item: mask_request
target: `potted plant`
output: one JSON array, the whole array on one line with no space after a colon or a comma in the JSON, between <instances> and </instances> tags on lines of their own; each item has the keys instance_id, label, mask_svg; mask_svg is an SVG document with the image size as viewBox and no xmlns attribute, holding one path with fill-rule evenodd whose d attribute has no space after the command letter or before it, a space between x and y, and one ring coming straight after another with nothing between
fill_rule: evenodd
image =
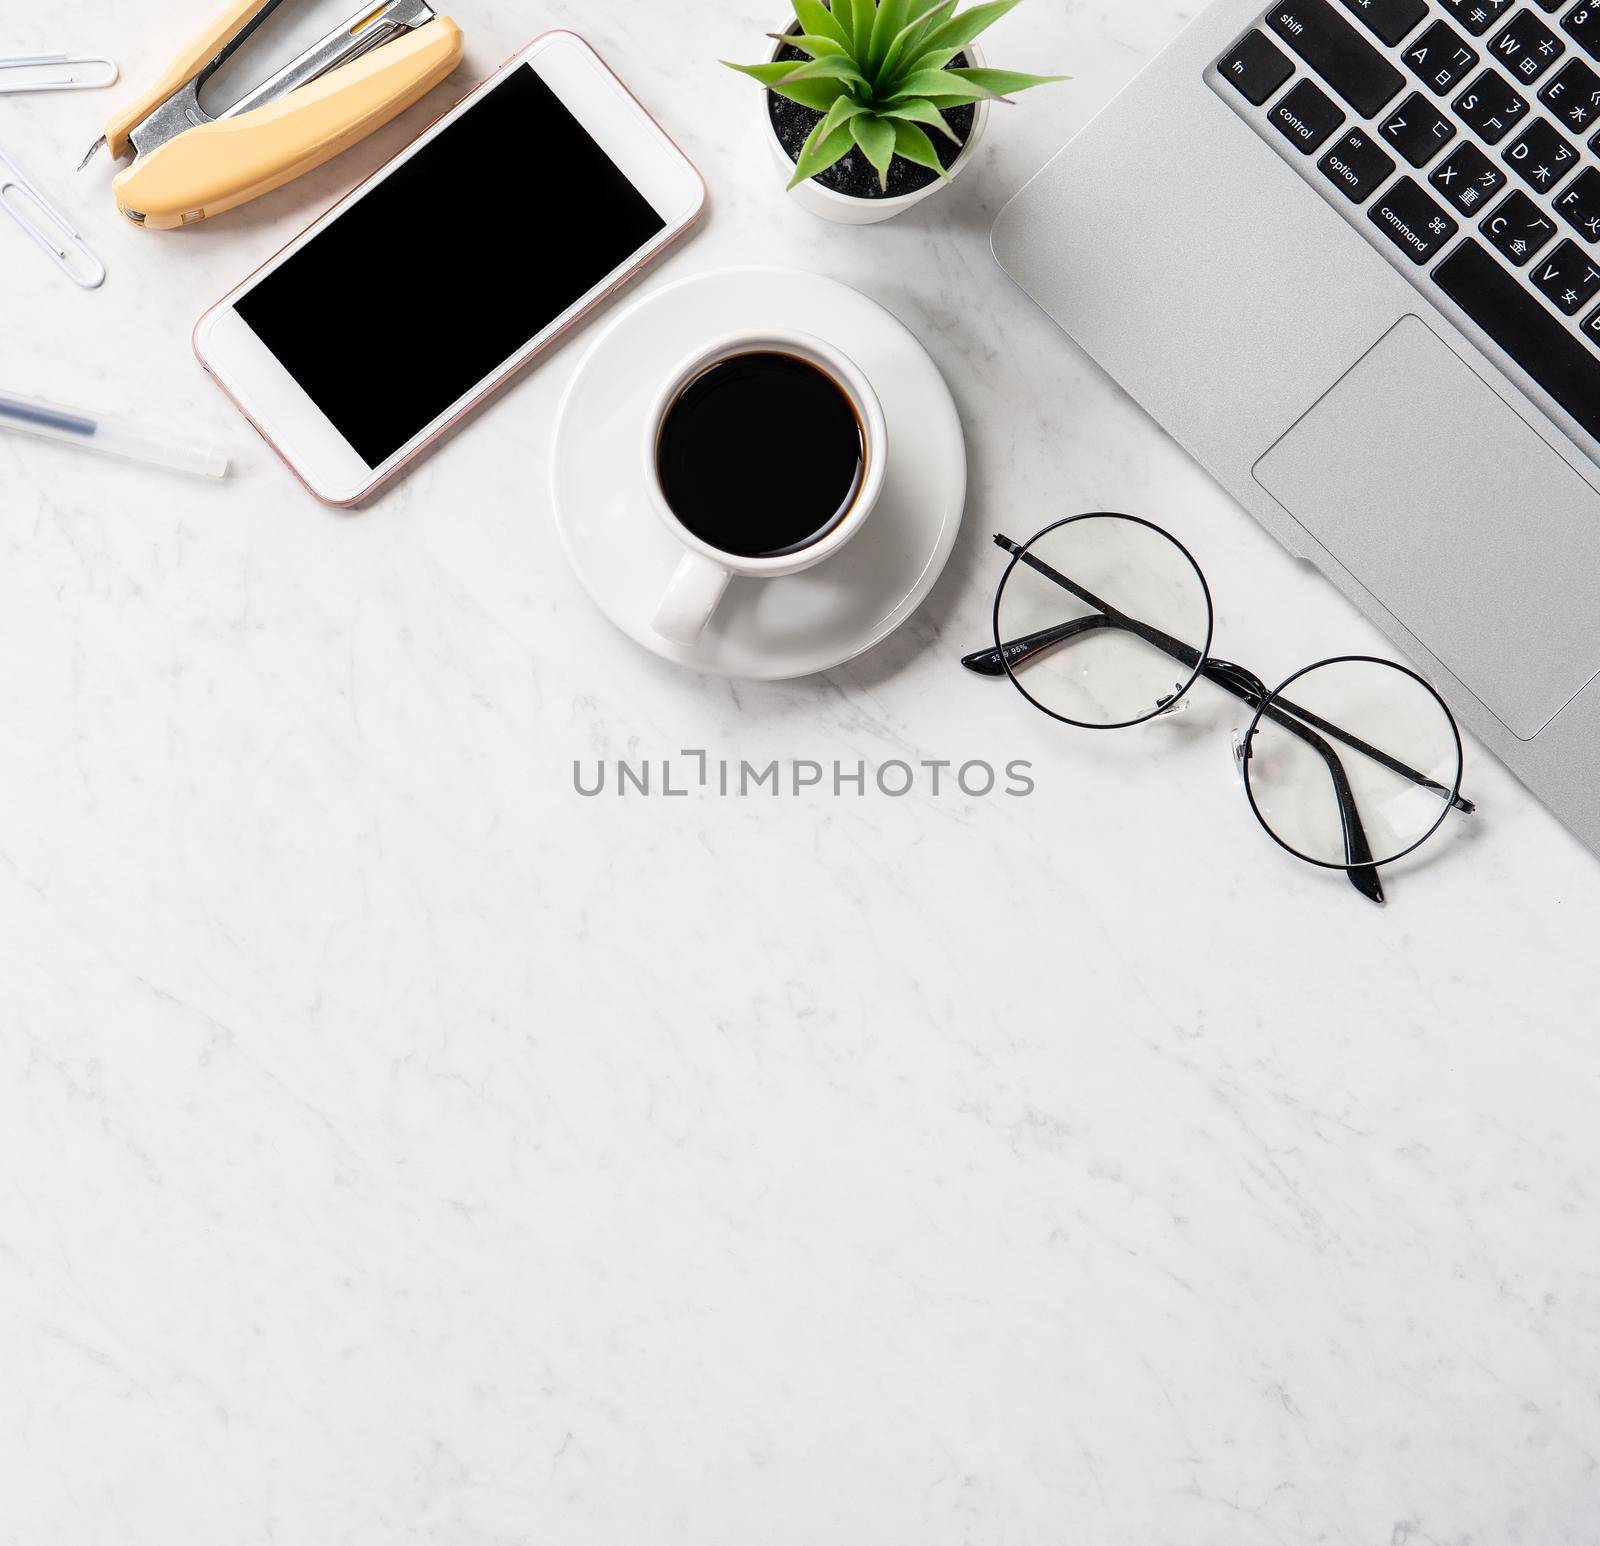
<instances>
[{"instance_id":1,"label":"potted plant","mask_svg":"<svg viewBox=\"0 0 1600 1546\"><path fill-rule=\"evenodd\" d=\"M777 45L773 60L755 65L729 65L766 86L768 140L790 178L788 187L808 209L839 222L863 224L889 219L935 192L967 165L986 125L990 104L1010 100L1012 93L1064 77L1031 75L986 68L974 40L1019 0L991 0L957 13L958 0L944 0L923 10L917 0L794 0L795 18L786 32L771 34Z\"/></svg>"}]
</instances>

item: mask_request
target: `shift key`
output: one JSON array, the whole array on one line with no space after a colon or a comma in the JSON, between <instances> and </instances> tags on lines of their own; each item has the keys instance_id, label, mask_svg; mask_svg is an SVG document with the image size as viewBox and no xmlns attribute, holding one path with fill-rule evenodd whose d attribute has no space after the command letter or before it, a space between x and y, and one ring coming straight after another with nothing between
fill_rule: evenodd
<instances>
[{"instance_id":1,"label":"shift key","mask_svg":"<svg viewBox=\"0 0 1600 1546\"><path fill-rule=\"evenodd\" d=\"M1406 81L1400 71L1324 0L1286 0L1269 11L1266 24L1362 117L1373 118L1399 93Z\"/></svg>"}]
</instances>

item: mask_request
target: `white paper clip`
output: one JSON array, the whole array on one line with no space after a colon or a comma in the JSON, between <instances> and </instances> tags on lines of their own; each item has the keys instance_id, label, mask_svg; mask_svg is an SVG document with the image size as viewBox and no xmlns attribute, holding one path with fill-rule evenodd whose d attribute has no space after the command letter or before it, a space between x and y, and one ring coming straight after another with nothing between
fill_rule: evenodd
<instances>
[{"instance_id":1,"label":"white paper clip","mask_svg":"<svg viewBox=\"0 0 1600 1546\"><path fill-rule=\"evenodd\" d=\"M106 278L105 266L88 247L78 232L28 179L14 160L0 150L0 204L68 277L85 289L97 288ZM44 217L43 222L29 209L30 205Z\"/></svg>"},{"instance_id":2,"label":"white paper clip","mask_svg":"<svg viewBox=\"0 0 1600 1546\"><path fill-rule=\"evenodd\" d=\"M117 82L119 72L116 62L107 56L58 53L0 57L0 95L55 91L106 88ZM34 76L29 73L46 69L55 72L44 76Z\"/></svg>"}]
</instances>

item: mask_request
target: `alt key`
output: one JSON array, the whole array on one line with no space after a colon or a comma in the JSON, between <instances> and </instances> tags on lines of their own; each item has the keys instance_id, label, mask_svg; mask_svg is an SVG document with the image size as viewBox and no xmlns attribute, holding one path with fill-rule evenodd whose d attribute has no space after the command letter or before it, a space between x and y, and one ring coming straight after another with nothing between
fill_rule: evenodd
<instances>
[{"instance_id":1,"label":"alt key","mask_svg":"<svg viewBox=\"0 0 1600 1546\"><path fill-rule=\"evenodd\" d=\"M1369 133L1362 128L1343 135L1320 160L1318 166L1323 175L1354 203L1364 203L1395 170L1396 162L1374 143Z\"/></svg>"}]
</instances>

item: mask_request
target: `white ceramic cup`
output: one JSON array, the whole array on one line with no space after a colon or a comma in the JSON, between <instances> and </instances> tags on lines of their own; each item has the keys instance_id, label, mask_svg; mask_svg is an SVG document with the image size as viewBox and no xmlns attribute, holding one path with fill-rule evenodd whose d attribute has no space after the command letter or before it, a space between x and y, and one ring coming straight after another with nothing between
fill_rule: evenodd
<instances>
[{"instance_id":1,"label":"white ceramic cup","mask_svg":"<svg viewBox=\"0 0 1600 1546\"><path fill-rule=\"evenodd\" d=\"M773 329L729 334L697 350L673 371L657 395L646 418L643 449L646 488L659 517L685 550L652 619L653 631L673 642L690 645L703 633L733 577L774 578L801 572L830 558L859 532L880 496L885 480L888 450L887 426L881 404L868 378L846 354L817 337L797 331ZM703 541L680 520L662 491L658 467L658 444L662 427L680 392L712 365L750 353L782 353L807 361L828 375L851 400L863 430L864 472L854 500L844 516L820 539L796 551L770 557L752 557L726 552ZM789 448L780 444L773 447L773 470L780 473Z\"/></svg>"}]
</instances>

